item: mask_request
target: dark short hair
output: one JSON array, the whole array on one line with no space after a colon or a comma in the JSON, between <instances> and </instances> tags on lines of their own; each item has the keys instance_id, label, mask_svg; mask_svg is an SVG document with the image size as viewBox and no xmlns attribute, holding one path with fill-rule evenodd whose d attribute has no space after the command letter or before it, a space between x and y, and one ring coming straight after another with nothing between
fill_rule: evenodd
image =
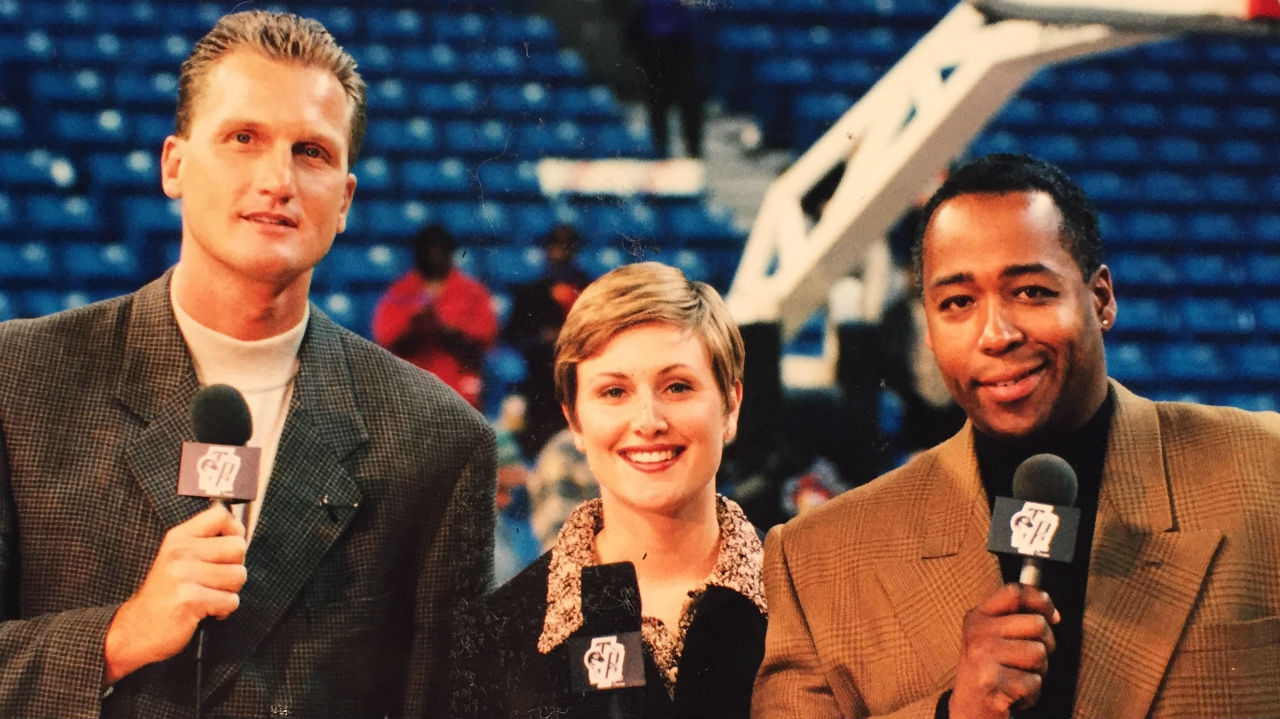
<instances>
[{"instance_id":1,"label":"dark short hair","mask_svg":"<svg viewBox=\"0 0 1280 719\"><path fill-rule=\"evenodd\" d=\"M451 251L456 250L456 243L452 235L442 223L431 223L418 230L413 239L413 246L416 251L420 251L428 247L441 247Z\"/></svg>"},{"instance_id":2,"label":"dark short hair","mask_svg":"<svg viewBox=\"0 0 1280 719\"><path fill-rule=\"evenodd\" d=\"M916 277L917 292L923 283L923 238L928 225L941 204L960 195L977 194L1006 194L1016 192L1041 191L1050 196L1063 218L1059 235L1064 247L1073 258L1086 282L1101 265L1102 243L1096 209L1082 188L1069 178L1065 172L1053 164L1026 155L998 153L981 157L955 170L933 195L923 209L912 242L912 262Z\"/></svg>"},{"instance_id":3,"label":"dark short hair","mask_svg":"<svg viewBox=\"0 0 1280 719\"><path fill-rule=\"evenodd\" d=\"M575 227L566 223L561 223L553 227L541 237L540 244L544 248L554 244L562 244L571 254L577 252L581 246L582 242L581 236Z\"/></svg>"}]
</instances>

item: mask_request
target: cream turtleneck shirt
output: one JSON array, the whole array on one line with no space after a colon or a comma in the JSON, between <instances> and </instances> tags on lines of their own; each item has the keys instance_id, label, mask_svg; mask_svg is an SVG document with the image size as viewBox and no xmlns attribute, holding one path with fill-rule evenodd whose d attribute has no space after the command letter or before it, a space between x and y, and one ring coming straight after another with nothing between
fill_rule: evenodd
<instances>
[{"instance_id":1,"label":"cream turtleneck shirt","mask_svg":"<svg viewBox=\"0 0 1280 719\"><path fill-rule=\"evenodd\" d=\"M299 365L297 355L309 317L309 306L299 324L280 335L260 340L244 341L223 334L202 325L179 306L171 285L170 300L178 327L188 347L197 379L201 387L213 384L227 384L239 390L246 400L252 420L252 434L246 445L262 449L256 498L251 503L234 505L234 510L245 523L248 537L252 536L261 512L262 501L265 496Z\"/></svg>"}]
</instances>

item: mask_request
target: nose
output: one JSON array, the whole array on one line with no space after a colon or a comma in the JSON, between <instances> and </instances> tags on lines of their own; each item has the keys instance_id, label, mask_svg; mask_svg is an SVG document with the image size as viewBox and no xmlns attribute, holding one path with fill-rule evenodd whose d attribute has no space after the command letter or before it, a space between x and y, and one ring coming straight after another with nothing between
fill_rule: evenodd
<instances>
[{"instance_id":1,"label":"nose","mask_svg":"<svg viewBox=\"0 0 1280 719\"><path fill-rule=\"evenodd\" d=\"M639 402L638 413L635 419L635 428L638 435L645 437L653 437L661 434L667 430L668 424L665 418L665 409L660 399L650 392L642 395Z\"/></svg>"},{"instance_id":2,"label":"nose","mask_svg":"<svg viewBox=\"0 0 1280 719\"><path fill-rule=\"evenodd\" d=\"M992 302L986 314L981 333L978 341L980 350L989 354L999 354L1007 351L1021 344L1024 340L1024 335L1008 308L1002 302Z\"/></svg>"},{"instance_id":3,"label":"nose","mask_svg":"<svg viewBox=\"0 0 1280 719\"><path fill-rule=\"evenodd\" d=\"M291 147L285 147L274 151L262 153L256 167L258 191L262 194L270 195L281 203L286 203L295 195L294 154Z\"/></svg>"}]
</instances>

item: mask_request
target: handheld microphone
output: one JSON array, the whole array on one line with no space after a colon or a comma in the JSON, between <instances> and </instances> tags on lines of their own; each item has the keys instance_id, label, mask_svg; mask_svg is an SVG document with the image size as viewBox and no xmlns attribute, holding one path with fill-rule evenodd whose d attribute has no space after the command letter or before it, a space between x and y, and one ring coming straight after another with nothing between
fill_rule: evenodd
<instances>
[{"instance_id":1,"label":"handheld microphone","mask_svg":"<svg viewBox=\"0 0 1280 719\"><path fill-rule=\"evenodd\" d=\"M645 674L643 641L641 637L641 605L634 565L628 561L583 568L582 574L582 603L583 625L566 641L572 686L578 691L595 695L600 704L593 713L613 719L642 716L643 711Z\"/></svg>"},{"instance_id":2,"label":"handheld microphone","mask_svg":"<svg viewBox=\"0 0 1280 719\"><path fill-rule=\"evenodd\" d=\"M213 501L247 502L256 499L258 474L261 454L260 448L243 446L252 435L252 420L248 406L240 392L229 385L215 384L203 388L196 393L190 411L197 441L183 443L177 493L183 496L206 497Z\"/></svg>"},{"instance_id":3,"label":"handheld microphone","mask_svg":"<svg viewBox=\"0 0 1280 719\"><path fill-rule=\"evenodd\" d=\"M999 497L995 499L988 545L990 551L1022 555L1024 559L1019 581L1029 586L1040 587L1042 559L1069 562L1073 559L1081 510L1073 506L1077 498L1078 480L1074 471L1064 459L1054 454L1037 454L1023 461L1016 470L1013 479L1013 498Z\"/></svg>"}]
</instances>

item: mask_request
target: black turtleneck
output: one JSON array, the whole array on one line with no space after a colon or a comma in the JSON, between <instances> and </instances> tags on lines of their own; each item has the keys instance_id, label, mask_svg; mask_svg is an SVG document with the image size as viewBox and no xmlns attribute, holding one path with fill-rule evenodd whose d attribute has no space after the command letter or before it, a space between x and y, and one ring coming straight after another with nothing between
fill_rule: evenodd
<instances>
[{"instance_id":1,"label":"black turtleneck","mask_svg":"<svg viewBox=\"0 0 1280 719\"><path fill-rule=\"evenodd\" d=\"M1099 492L1109 430L1115 402L1113 394L1109 389L1106 399L1091 419L1077 431L1027 444L1016 444L994 438L975 431L975 447L979 468L989 505L993 505L995 496L1011 497L1014 471L1027 457L1042 453L1056 454L1066 460L1077 473L1079 490L1076 505L1081 511L1073 561L1068 564L1046 561L1043 566L1041 587L1049 594L1061 616L1061 622L1054 629L1056 647L1036 706L1015 712L1014 717L1047 719L1071 716L1080 663L1083 616L1091 545L1095 527ZM998 554L1004 582L1017 582L1022 563L1021 556Z\"/></svg>"}]
</instances>

